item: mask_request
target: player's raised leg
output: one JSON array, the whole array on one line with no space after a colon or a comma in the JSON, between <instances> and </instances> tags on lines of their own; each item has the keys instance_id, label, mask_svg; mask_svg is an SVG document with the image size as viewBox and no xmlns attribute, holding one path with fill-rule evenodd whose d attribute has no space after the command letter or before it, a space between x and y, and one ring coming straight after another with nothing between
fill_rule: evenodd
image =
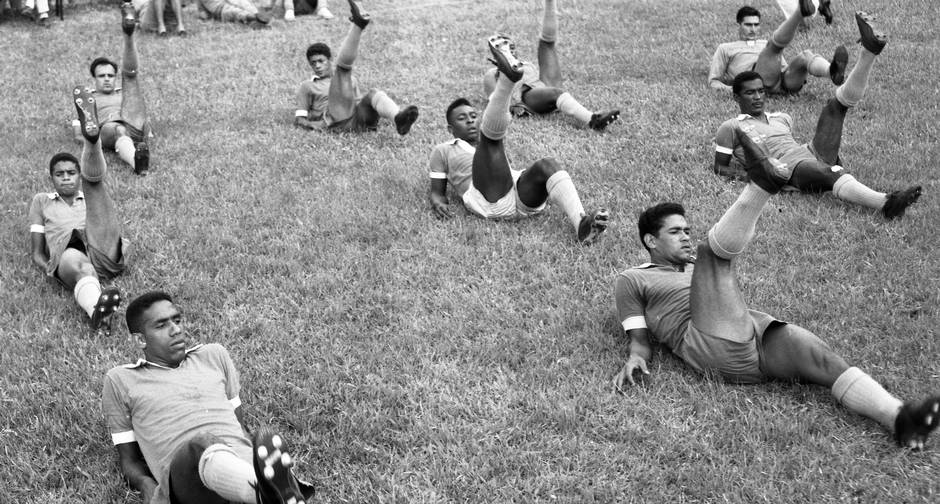
<instances>
[{"instance_id":1,"label":"player's raised leg","mask_svg":"<svg viewBox=\"0 0 940 504\"><path fill-rule=\"evenodd\" d=\"M336 67L330 83L328 109L330 116L337 121L345 120L353 115L356 104L355 90L353 85L352 74L353 65L358 55L359 45L362 33L371 21L371 17L368 12L364 11L356 0L348 0L350 8L350 17L351 25L336 57Z\"/></svg>"},{"instance_id":2,"label":"player's raised leg","mask_svg":"<svg viewBox=\"0 0 940 504\"><path fill-rule=\"evenodd\" d=\"M609 212L604 209L595 210L590 213L586 213L577 190L568 172L553 158L543 158L524 171L516 183L519 199L526 206L533 209L538 208L548 200L562 209L572 226L580 243L587 245L596 241L609 225Z\"/></svg>"},{"instance_id":3,"label":"player's raised leg","mask_svg":"<svg viewBox=\"0 0 940 504\"><path fill-rule=\"evenodd\" d=\"M811 0L800 0L797 12L778 26L771 36L767 44L761 52L755 65L754 70L760 74L767 88L773 88L779 83L782 76L780 58L783 51L792 41L804 17L810 17L815 11L815 6Z\"/></svg>"},{"instance_id":4,"label":"player's raised leg","mask_svg":"<svg viewBox=\"0 0 940 504\"><path fill-rule=\"evenodd\" d=\"M125 134L118 138L115 144L115 148L124 161L134 167L135 174L145 175L148 171L150 156L147 136L149 131L147 109L140 83L138 71L139 65L139 54L135 42L134 33L137 24L132 2L125 2L122 6L122 24L124 43L122 66L122 98L121 113L124 124Z\"/></svg>"}]
</instances>

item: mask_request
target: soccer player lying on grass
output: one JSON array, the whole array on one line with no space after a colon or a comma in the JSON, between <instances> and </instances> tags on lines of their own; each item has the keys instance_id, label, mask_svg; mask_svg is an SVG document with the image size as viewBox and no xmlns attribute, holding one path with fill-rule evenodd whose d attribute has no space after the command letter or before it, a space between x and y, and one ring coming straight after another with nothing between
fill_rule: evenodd
<instances>
[{"instance_id":1,"label":"soccer player lying on grass","mask_svg":"<svg viewBox=\"0 0 940 504\"><path fill-rule=\"evenodd\" d=\"M718 90L729 91L733 80L739 73L749 70L757 71L763 78L769 92L779 94L799 92L805 82L807 74L819 77L829 77L834 84L839 85L844 81L844 73L849 57L844 45L837 48L831 62L809 50L804 50L788 64L782 57L783 50L791 43L802 20L816 11L811 0L800 0L798 10L781 24L773 33L769 42L760 38L760 13L751 6L743 6L737 13L740 40L719 45L713 56L708 75L709 87Z\"/></svg>"},{"instance_id":2,"label":"soccer player lying on grass","mask_svg":"<svg viewBox=\"0 0 940 504\"><path fill-rule=\"evenodd\" d=\"M843 171L839 156L843 125L848 109L858 104L864 94L875 57L887 43L885 37L872 27L870 18L864 12L855 14L862 36L862 47L859 59L844 84L837 88L835 94L822 109L811 146L798 144L792 136L790 116L784 113L765 113L765 84L756 72L745 72L735 77L733 94L742 114L723 123L716 132L716 151L713 170L720 175L740 176L743 157L738 130L753 131L761 143L765 144L771 155L785 165L791 176L787 182L789 186L808 192L832 191L834 196L848 202L879 210L888 220L902 216L908 206L916 202L921 193L921 186L915 186L887 194L873 190Z\"/></svg>"},{"instance_id":3,"label":"soccer player lying on grass","mask_svg":"<svg viewBox=\"0 0 940 504\"><path fill-rule=\"evenodd\" d=\"M269 14L264 12L260 12L251 0L198 0L198 12L200 19L213 19L225 22L236 22L249 25L252 29L264 29L268 28L271 19Z\"/></svg>"},{"instance_id":4,"label":"soccer player lying on grass","mask_svg":"<svg viewBox=\"0 0 940 504\"><path fill-rule=\"evenodd\" d=\"M418 117L418 109L414 104L401 109L384 91L373 89L364 95L360 93L358 80L352 73L352 66L358 54L359 43L363 31L372 20L356 1L349 0L352 24L340 48L334 70L330 47L324 43L315 43L309 46L306 52L306 58L314 73L311 79L302 83L296 97L295 125L306 129L351 132L374 131L377 127L380 118L386 118L394 122L399 135L407 134Z\"/></svg>"},{"instance_id":5,"label":"soccer player lying on grass","mask_svg":"<svg viewBox=\"0 0 940 504\"><path fill-rule=\"evenodd\" d=\"M60 153L53 156L48 166L55 192L37 194L31 202L29 214L32 259L45 273L73 291L76 302L90 316L92 329L110 329L111 315L120 304L121 296L116 287L102 288L100 279L110 279L122 273L125 269L123 241L121 237L121 222L105 183L106 166L90 91L80 87L74 89L74 100L80 118L84 144L81 164L72 154Z\"/></svg>"},{"instance_id":6,"label":"soccer player lying on grass","mask_svg":"<svg viewBox=\"0 0 940 504\"><path fill-rule=\"evenodd\" d=\"M91 99L91 105L96 111L96 116L100 122L97 126L103 146L116 151L121 159L139 175L146 175L149 168L149 148L147 142L150 131L145 103L138 76L138 53L133 35L137 24L133 4L128 1L121 5L124 46L122 80L122 87L116 87L116 76L119 65L104 57L97 58L90 64L90 72L94 79L94 89ZM83 133L80 118L72 122L76 140L80 140Z\"/></svg>"},{"instance_id":7,"label":"soccer player lying on grass","mask_svg":"<svg viewBox=\"0 0 940 504\"><path fill-rule=\"evenodd\" d=\"M514 92L510 109L514 116L521 117L533 114L547 114L558 110L595 130L602 130L619 118L619 110L612 110L604 112L593 112L587 109L569 93L561 88L562 84L561 68L555 44L558 30L556 0L545 0L537 52L538 60L538 69L530 62L521 62L523 74L520 87ZM485 72L483 79L485 96L491 96L501 75L498 67ZM510 39L509 46L515 58L515 47Z\"/></svg>"},{"instance_id":8,"label":"soccer player lying on grass","mask_svg":"<svg viewBox=\"0 0 940 504\"><path fill-rule=\"evenodd\" d=\"M483 113L478 130L476 109L464 98L459 98L450 104L446 112L449 131L454 135L454 139L435 146L431 153L429 163L431 183L429 196L432 209L438 217L449 218L453 216L446 193L448 180L468 210L481 217L492 219L527 217L543 212L547 199L560 206L569 218L579 242L590 245L607 228L609 216L605 209L586 214L577 191L568 173L553 158L543 158L524 171L512 170L505 152L504 138L512 117L508 109L512 93L521 84L522 70L509 49L509 40L499 35L489 38L489 47L503 76L498 82Z\"/></svg>"},{"instance_id":9,"label":"soccer player lying on grass","mask_svg":"<svg viewBox=\"0 0 940 504\"><path fill-rule=\"evenodd\" d=\"M112 368L103 380L102 405L108 428L119 455L121 471L131 487L142 492L144 504L220 504L228 502L271 504L301 504L314 495L313 487L296 479L290 469L293 464L284 440L267 428L259 428L250 441L244 428L238 373L227 351L219 344L197 345L187 348L188 337L183 328L182 312L165 292L153 291L142 295L131 302L126 311L127 326L135 343L144 355L136 363Z\"/></svg>"},{"instance_id":10,"label":"soccer player lying on grass","mask_svg":"<svg viewBox=\"0 0 940 504\"><path fill-rule=\"evenodd\" d=\"M663 203L647 209L640 216L638 226L641 239L650 256L650 262L622 272L616 280L615 293L618 318L630 339L628 360L613 381L618 391L625 382L634 383L634 372L649 374L647 362L651 357L651 341L659 341L696 371L720 377L729 383L757 383L772 379L809 382L830 388L837 401L852 411L875 420L892 432L899 445L921 449L929 433L940 424L940 395L920 402L902 402L859 368L852 367L817 336L804 328L777 320L768 314L748 309L738 285L734 271L735 258L741 254L754 235L757 221L765 204L785 183L786 177L780 175L780 165L769 158L766 150L746 133L739 131L749 162L747 166L751 180L735 202L709 231L706 242L694 247L683 207L676 203Z\"/></svg>"}]
</instances>

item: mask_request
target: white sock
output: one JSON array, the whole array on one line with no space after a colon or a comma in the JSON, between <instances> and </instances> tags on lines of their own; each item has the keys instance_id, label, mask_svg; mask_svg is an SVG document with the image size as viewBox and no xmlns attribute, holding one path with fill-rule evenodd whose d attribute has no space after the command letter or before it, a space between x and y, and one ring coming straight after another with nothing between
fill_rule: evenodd
<instances>
[{"instance_id":1,"label":"white sock","mask_svg":"<svg viewBox=\"0 0 940 504\"><path fill-rule=\"evenodd\" d=\"M102 290L99 280L94 276L86 276L79 279L76 283L73 290L74 297L78 305L91 317L94 313L94 309L100 297Z\"/></svg>"},{"instance_id":2,"label":"white sock","mask_svg":"<svg viewBox=\"0 0 940 504\"><path fill-rule=\"evenodd\" d=\"M372 96L371 104L377 112L379 116L390 120L394 120L395 116L399 113L400 109L398 105L383 91L375 91Z\"/></svg>"},{"instance_id":3,"label":"white sock","mask_svg":"<svg viewBox=\"0 0 940 504\"><path fill-rule=\"evenodd\" d=\"M707 235L709 246L716 255L724 259L729 260L742 253L755 234L756 223L766 203L771 195L753 183L749 183L744 189L737 199L726 211L719 220L709 231Z\"/></svg>"},{"instance_id":4,"label":"white sock","mask_svg":"<svg viewBox=\"0 0 940 504\"><path fill-rule=\"evenodd\" d=\"M849 410L875 420L884 426L884 427L893 433L895 420L903 402L885 390L881 385L868 375L856 367L850 367L838 377L832 387L832 395Z\"/></svg>"},{"instance_id":5,"label":"white sock","mask_svg":"<svg viewBox=\"0 0 940 504\"><path fill-rule=\"evenodd\" d=\"M492 140L500 140L504 138L509 125L511 121L511 116L509 112L509 107L513 91L518 82L512 82L505 76L501 75L497 80L495 89L489 98L489 102L484 110L480 123L480 132L488 138Z\"/></svg>"},{"instance_id":6,"label":"white sock","mask_svg":"<svg viewBox=\"0 0 940 504\"><path fill-rule=\"evenodd\" d=\"M135 165L135 146L133 140L127 136L120 136L115 143L115 150L124 162L132 167Z\"/></svg>"},{"instance_id":7,"label":"white sock","mask_svg":"<svg viewBox=\"0 0 940 504\"><path fill-rule=\"evenodd\" d=\"M811 75L818 77L829 77L829 70L831 65L829 61L820 55L814 55L810 62L808 64L808 70Z\"/></svg>"},{"instance_id":8,"label":"white sock","mask_svg":"<svg viewBox=\"0 0 940 504\"><path fill-rule=\"evenodd\" d=\"M885 193L876 191L857 181L852 175L846 174L836 180L833 186L833 194L838 198L842 200L870 208L877 209L881 209L887 201L887 196Z\"/></svg>"},{"instance_id":9,"label":"white sock","mask_svg":"<svg viewBox=\"0 0 940 504\"><path fill-rule=\"evenodd\" d=\"M222 444L213 444L206 448L199 460L198 469L200 478L205 486L227 500L234 502L249 503L256 503L256 494L253 486L257 481L253 465L237 456L231 448Z\"/></svg>"},{"instance_id":10,"label":"white sock","mask_svg":"<svg viewBox=\"0 0 940 504\"><path fill-rule=\"evenodd\" d=\"M559 170L550 176L546 182L546 189L548 193L548 198L555 204L561 207L569 219L575 230L577 232L582 218L585 214L584 208L569 173L565 170Z\"/></svg>"},{"instance_id":11,"label":"white sock","mask_svg":"<svg viewBox=\"0 0 940 504\"><path fill-rule=\"evenodd\" d=\"M864 95L868 85L868 81L875 59L875 55L862 47L858 60L851 70L844 83L836 89L835 95L839 102L848 107L854 107L860 102Z\"/></svg>"},{"instance_id":12,"label":"white sock","mask_svg":"<svg viewBox=\"0 0 940 504\"><path fill-rule=\"evenodd\" d=\"M587 109L581 104L568 92L564 92L556 99L556 105L559 110L566 114L574 117L585 124L589 123L593 114L590 110Z\"/></svg>"}]
</instances>

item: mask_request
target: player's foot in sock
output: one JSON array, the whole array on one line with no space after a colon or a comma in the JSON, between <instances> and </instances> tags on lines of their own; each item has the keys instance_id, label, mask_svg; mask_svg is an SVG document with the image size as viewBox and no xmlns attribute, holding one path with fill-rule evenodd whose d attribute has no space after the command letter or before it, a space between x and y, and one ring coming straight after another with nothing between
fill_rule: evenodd
<instances>
[{"instance_id":1,"label":"player's foot in sock","mask_svg":"<svg viewBox=\"0 0 940 504\"><path fill-rule=\"evenodd\" d=\"M578 227L578 242L583 245L589 245L595 242L599 237L607 228L609 224L609 211L605 209L600 209L590 214L583 216Z\"/></svg>"},{"instance_id":2,"label":"player's foot in sock","mask_svg":"<svg viewBox=\"0 0 940 504\"><path fill-rule=\"evenodd\" d=\"M292 459L282 438L267 427L262 426L256 432L253 439L253 463L257 481L256 488L257 500L258 504L304 504L305 496L300 490L297 479L293 475L290 468L294 465Z\"/></svg>"},{"instance_id":3,"label":"player's foot in sock","mask_svg":"<svg viewBox=\"0 0 940 504\"><path fill-rule=\"evenodd\" d=\"M823 16L827 25L831 25L833 21L834 17L831 7L831 0L822 0L819 4L818 9L818 13Z\"/></svg>"},{"instance_id":4,"label":"player's foot in sock","mask_svg":"<svg viewBox=\"0 0 940 504\"><path fill-rule=\"evenodd\" d=\"M136 29L137 23L135 10L132 2L127 1L121 4L122 22L122 29L125 34L132 35Z\"/></svg>"},{"instance_id":5,"label":"player's foot in sock","mask_svg":"<svg viewBox=\"0 0 940 504\"><path fill-rule=\"evenodd\" d=\"M150 157L148 144L145 142L139 142L135 145L134 166L134 173L140 176L146 176L149 171L149 163Z\"/></svg>"},{"instance_id":6,"label":"player's foot in sock","mask_svg":"<svg viewBox=\"0 0 940 504\"><path fill-rule=\"evenodd\" d=\"M592 129L599 131L605 130L607 126L611 124L619 118L619 110L614 109L606 112L593 113L588 125Z\"/></svg>"},{"instance_id":7,"label":"player's foot in sock","mask_svg":"<svg viewBox=\"0 0 940 504\"><path fill-rule=\"evenodd\" d=\"M934 396L918 404L905 403L900 410L895 420L894 438L900 446L916 450L922 450L929 434L940 425L940 396Z\"/></svg>"},{"instance_id":8,"label":"player's foot in sock","mask_svg":"<svg viewBox=\"0 0 940 504\"><path fill-rule=\"evenodd\" d=\"M792 169L775 158L771 157L764 142L763 136L758 134L750 128L739 126L737 132L739 141L744 151L746 159L746 171L751 181L769 193L774 194L778 193L789 180L792 173Z\"/></svg>"},{"instance_id":9,"label":"player's foot in sock","mask_svg":"<svg viewBox=\"0 0 940 504\"><path fill-rule=\"evenodd\" d=\"M333 13L325 6L317 10L316 15L322 19L329 20L335 17Z\"/></svg>"},{"instance_id":10,"label":"player's foot in sock","mask_svg":"<svg viewBox=\"0 0 940 504\"><path fill-rule=\"evenodd\" d=\"M403 136L409 132L412 126L418 118L419 112L417 107L413 105L410 105L399 111L400 112L394 116L394 121L398 134Z\"/></svg>"},{"instance_id":11,"label":"player's foot in sock","mask_svg":"<svg viewBox=\"0 0 940 504\"><path fill-rule=\"evenodd\" d=\"M92 329L97 330L101 329L107 320L108 325L107 330L110 331L110 318L121 303L121 295L119 290L114 287L108 287L103 289L93 310L91 317L91 323Z\"/></svg>"},{"instance_id":12,"label":"player's foot in sock","mask_svg":"<svg viewBox=\"0 0 940 504\"><path fill-rule=\"evenodd\" d=\"M804 18L812 16L816 11L816 7L812 0L799 0L800 13Z\"/></svg>"},{"instance_id":13,"label":"player's foot in sock","mask_svg":"<svg viewBox=\"0 0 940 504\"><path fill-rule=\"evenodd\" d=\"M876 26L875 26L873 17L867 13L862 11L857 11L855 15L860 35L859 40L864 48L877 56L887 44L887 35Z\"/></svg>"},{"instance_id":14,"label":"player's foot in sock","mask_svg":"<svg viewBox=\"0 0 940 504\"><path fill-rule=\"evenodd\" d=\"M350 7L350 14L349 20L359 28L364 30L371 21L371 17L369 13L364 11L358 2L354 0L348 0Z\"/></svg>"},{"instance_id":15,"label":"player's foot in sock","mask_svg":"<svg viewBox=\"0 0 940 504\"><path fill-rule=\"evenodd\" d=\"M92 144L97 143L100 132L98 125L97 114L95 99L91 91L83 86L78 86L73 89L73 99L77 112L82 134L86 140Z\"/></svg>"},{"instance_id":16,"label":"player's foot in sock","mask_svg":"<svg viewBox=\"0 0 940 504\"><path fill-rule=\"evenodd\" d=\"M831 80L836 86L843 84L845 80L845 73L847 68L849 56L846 47L843 45L839 45L834 52L833 57L830 63L829 72Z\"/></svg>"},{"instance_id":17,"label":"player's foot in sock","mask_svg":"<svg viewBox=\"0 0 940 504\"><path fill-rule=\"evenodd\" d=\"M889 193L881 211L885 218L890 219L898 218L903 216L907 208L918 200L922 192L921 186L914 186L904 190L900 190Z\"/></svg>"},{"instance_id":18,"label":"player's foot in sock","mask_svg":"<svg viewBox=\"0 0 940 504\"><path fill-rule=\"evenodd\" d=\"M501 35L493 35L488 40L488 46L493 57L492 61L496 66L500 74L505 75L511 82L518 82L523 75L522 64L515 56L512 52L510 39Z\"/></svg>"}]
</instances>

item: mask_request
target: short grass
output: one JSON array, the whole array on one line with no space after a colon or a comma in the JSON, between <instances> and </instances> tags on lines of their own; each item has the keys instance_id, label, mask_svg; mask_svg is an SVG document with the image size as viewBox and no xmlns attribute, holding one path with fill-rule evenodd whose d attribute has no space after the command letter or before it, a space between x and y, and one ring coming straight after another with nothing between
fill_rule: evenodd
<instances>
[{"instance_id":1,"label":"short grass","mask_svg":"<svg viewBox=\"0 0 940 504\"><path fill-rule=\"evenodd\" d=\"M308 74L302 54L307 44L324 39L337 49L348 27L338 1L332 23L304 17L264 32L196 20L194 5L186 9L190 39L140 37L142 73L156 132L152 175L140 180L111 155L110 183L133 247L128 272L114 282L131 297L154 287L169 290L184 308L193 340L226 344L241 370L248 424L271 423L298 447L299 471L319 485L318 502L937 502L939 448L918 454L896 449L882 428L835 405L827 390L804 385L730 386L698 377L666 352L656 352L647 385L615 395L608 386L627 352L613 312L612 285L616 272L645 260L633 224L640 209L665 199L685 202L700 238L742 189L711 174L713 131L737 110L731 100L705 90L707 62L717 42L733 38L735 2L728 0L563 0L560 45L569 90L591 108L621 107L623 121L601 134L575 128L561 116L515 121L507 145L516 167L553 155L571 172L588 207L610 207L615 224L598 245L581 249L558 208L523 223L486 222L461 211L448 223L432 218L426 202L426 157L432 145L447 138L442 109L456 95L482 100L479 76L487 66L484 38L496 29L516 35L521 54L533 55L541 2L366 0L376 19L364 36L356 71L362 82L422 108L414 131L402 139L387 124L374 134L346 136L304 132L291 127L294 88ZM827 56L839 42L855 47L854 9L874 11L892 36L877 63L866 100L848 117L842 158L855 177L881 190L922 183L926 194L904 219L893 223L828 196L788 195L774 198L761 218L759 234L738 267L742 286L753 306L808 327L899 395L914 398L940 389L937 331L940 274L934 242L938 211L938 4L932 1L836 1L836 25L814 21L788 52L813 47ZM101 378L108 368L137 358L122 325L109 340L91 336L69 293L44 279L29 261L26 214L31 195L49 189L45 163L56 150L80 151L67 134L70 86L85 81L87 63L100 53L120 58L118 15L112 4L75 11L46 31L15 22L1 25L4 106L0 108L1 238L8 245L0 258L0 502L137 502L121 479L100 410ZM800 139L808 140L831 85L812 79L800 96L774 99L773 108L791 112ZM773 2L764 1L765 25L782 19Z\"/></svg>"}]
</instances>

